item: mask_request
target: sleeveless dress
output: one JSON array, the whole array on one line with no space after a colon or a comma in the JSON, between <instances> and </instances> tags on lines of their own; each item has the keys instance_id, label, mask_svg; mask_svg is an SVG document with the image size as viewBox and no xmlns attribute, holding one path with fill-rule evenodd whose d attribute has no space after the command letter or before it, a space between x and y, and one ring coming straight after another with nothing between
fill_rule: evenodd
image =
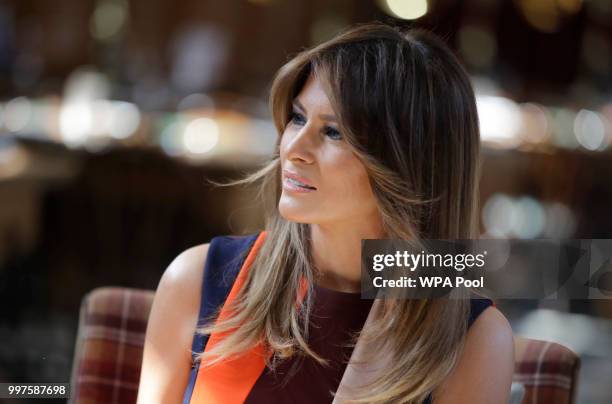
<instances>
[{"instance_id":1,"label":"sleeveless dress","mask_svg":"<svg viewBox=\"0 0 612 404\"><path fill-rule=\"evenodd\" d=\"M293 404L320 403L330 403L344 373L353 348L345 346L350 340L350 331L361 331L374 300L361 299L361 294L336 291L314 284L314 295L308 341L309 347L330 362L329 366L321 365L310 357L295 356L280 363L274 373L265 367L262 350L255 349L247 355L234 361L224 361L218 366L200 369L200 362L195 360L196 354L205 350L207 346L214 344L224 336L195 334L192 347L192 367L182 404L230 404L239 403L254 404L289 403ZM264 237L265 231L245 236L218 236L211 240L204 270L198 325L202 325L213 313L217 307L223 307L225 301L233 298L244 281L246 270L251 264ZM494 304L491 300L482 298L471 300L468 328L486 308ZM431 395L422 403L431 404ZM220 317L225 316L222 310Z\"/></svg>"}]
</instances>

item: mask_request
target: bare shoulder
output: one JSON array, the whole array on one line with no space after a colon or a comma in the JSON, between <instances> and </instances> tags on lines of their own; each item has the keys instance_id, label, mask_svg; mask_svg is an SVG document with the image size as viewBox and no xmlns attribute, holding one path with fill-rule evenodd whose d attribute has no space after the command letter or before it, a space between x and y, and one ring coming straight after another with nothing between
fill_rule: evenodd
<instances>
[{"instance_id":1,"label":"bare shoulder","mask_svg":"<svg viewBox=\"0 0 612 404\"><path fill-rule=\"evenodd\" d=\"M195 289L199 295L204 266L209 247L209 243L205 243L187 249L177 255L164 272L162 276L158 287L158 291L162 288L167 291L174 292L178 290L179 294L183 294L191 289Z\"/></svg>"},{"instance_id":2,"label":"bare shoulder","mask_svg":"<svg viewBox=\"0 0 612 404\"><path fill-rule=\"evenodd\" d=\"M209 247L208 243L188 248L176 256L163 273L157 288L154 303L157 309L165 311L164 322L172 321L187 333L192 334L195 330L199 308L204 267Z\"/></svg>"},{"instance_id":3,"label":"bare shoulder","mask_svg":"<svg viewBox=\"0 0 612 404\"><path fill-rule=\"evenodd\" d=\"M172 324L175 332L179 331L189 340L194 331L199 311L204 266L208 252L209 244L202 244L186 249L175 257L165 270L161 278L156 291L150 321L160 321L168 325Z\"/></svg>"},{"instance_id":4,"label":"bare shoulder","mask_svg":"<svg viewBox=\"0 0 612 404\"><path fill-rule=\"evenodd\" d=\"M484 310L477 318L468 331L462 353L455 368L440 387L434 391L434 403L441 404L463 402L481 404L508 402L510 395L510 390L514 368L514 338L511 326L503 313L493 305Z\"/></svg>"},{"instance_id":5,"label":"bare shoulder","mask_svg":"<svg viewBox=\"0 0 612 404\"><path fill-rule=\"evenodd\" d=\"M470 328L466 338L466 345L484 344L487 346L503 349L509 346L513 348L513 331L507 319L501 311L494 306L490 306L481 313Z\"/></svg>"},{"instance_id":6,"label":"bare shoulder","mask_svg":"<svg viewBox=\"0 0 612 404\"><path fill-rule=\"evenodd\" d=\"M171 262L162 275L156 291L148 321L143 356L141 375L137 403L153 403L180 402L187 384L191 365L191 346L198 317L204 266L208 252L209 244L202 244L183 251Z\"/></svg>"}]
</instances>

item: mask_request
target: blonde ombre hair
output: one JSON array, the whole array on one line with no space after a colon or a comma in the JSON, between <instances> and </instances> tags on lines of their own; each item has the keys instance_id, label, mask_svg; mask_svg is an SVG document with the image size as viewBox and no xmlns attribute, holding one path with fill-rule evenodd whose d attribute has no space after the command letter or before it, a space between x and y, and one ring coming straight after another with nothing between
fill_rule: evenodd
<instances>
[{"instance_id":1,"label":"blonde ombre hair","mask_svg":"<svg viewBox=\"0 0 612 404\"><path fill-rule=\"evenodd\" d=\"M339 121L339 129L367 170L388 239L464 239L477 237L477 205L480 150L478 121L475 99L468 75L454 55L440 39L429 32L417 29L405 30L377 22L351 26L330 40L300 52L279 69L271 86L270 107L279 137L275 154L263 168L243 179L221 185L249 184L261 180L259 196L264 204L267 236L231 309L234 316L216 325L213 320L197 331L206 334L231 331L229 335L212 349L198 356L202 366L210 366L230 356L240 354L262 341L272 358L265 363L273 370L278 362L295 354L311 356L321 364L327 363L307 345L309 317L312 303L312 286L316 273L312 258L309 224L291 222L280 216L277 205L282 191L278 145L290 118L291 105L310 74L315 74L323 86ZM384 375L360 392L359 399L347 401L353 403L420 403L450 374L463 348L469 311L469 299L385 299L383 308L372 327L365 327L353 340L353 347L358 336L375 345L377 356L386 353L394 359ZM301 307L296 306L302 278L307 280L308 290Z\"/></svg>"}]
</instances>

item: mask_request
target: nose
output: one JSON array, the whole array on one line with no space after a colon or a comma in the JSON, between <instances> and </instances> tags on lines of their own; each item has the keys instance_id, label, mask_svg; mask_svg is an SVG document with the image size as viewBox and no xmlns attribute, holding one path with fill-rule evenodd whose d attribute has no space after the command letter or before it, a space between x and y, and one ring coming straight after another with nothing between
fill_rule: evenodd
<instances>
[{"instance_id":1,"label":"nose","mask_svg":"<svg viewBox=\"0 0 612 404\"><path fill-rule=\"evenodd\" d=\"M288 160L295 161L300 161L304 163L311 163L314 159L314 140L315 136L313 136L315 130L310 123L301 127L301 129L292 133L285 133L286 139L285 148L285 155Z\"/></svg>"}]
</instances>

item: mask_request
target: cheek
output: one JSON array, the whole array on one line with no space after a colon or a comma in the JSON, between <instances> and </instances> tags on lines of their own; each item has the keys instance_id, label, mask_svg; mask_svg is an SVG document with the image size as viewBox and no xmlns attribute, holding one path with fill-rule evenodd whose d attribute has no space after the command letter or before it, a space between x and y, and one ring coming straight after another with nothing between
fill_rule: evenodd
<instances>
[{"instance_id":1,"label":"cheek","mask_svg":"<svg viewBox=\"0 0 612 404\"><path fill-rule=\"evenodd\" d=\"M373 197L366 169L357 157L351 152L343 152L335 158L326 171L330 180L330 185L331 189L335 195L343 200L345 204L369 205L373 201Z\"/></svg>"}]
</instances>

